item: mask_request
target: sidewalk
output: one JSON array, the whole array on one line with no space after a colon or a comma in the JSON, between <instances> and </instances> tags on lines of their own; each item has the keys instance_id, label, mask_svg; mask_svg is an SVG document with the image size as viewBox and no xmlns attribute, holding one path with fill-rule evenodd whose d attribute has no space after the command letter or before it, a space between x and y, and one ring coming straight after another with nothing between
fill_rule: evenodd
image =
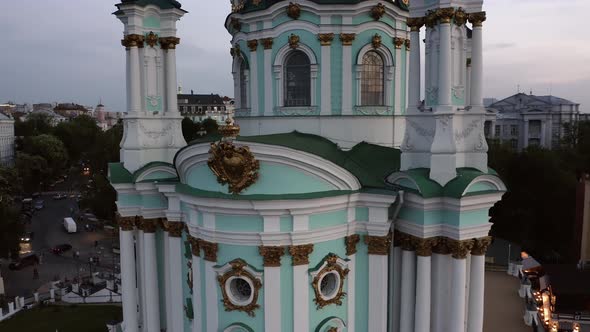
<instances>
[{"instance_id":1,"label":"sidewalk","mask_svg":"<svg viewBox=\"0 0 590 332\"><path fill-rule=\"evenodd\" d=\"M484 324L483 332L528 332L532 329L526 326L523 319L524 311L524 301L518 296L519 282L518 278L507 275L505 271L497 272L486 271L485 276L486 280L485 295Z\"/></svg>"}]
</instances>

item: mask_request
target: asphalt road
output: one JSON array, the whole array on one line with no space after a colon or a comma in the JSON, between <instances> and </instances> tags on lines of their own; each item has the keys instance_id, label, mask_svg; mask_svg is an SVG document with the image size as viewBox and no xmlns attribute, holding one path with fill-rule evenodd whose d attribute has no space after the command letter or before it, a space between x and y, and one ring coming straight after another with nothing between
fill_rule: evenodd
<instances>
[{"instance_id":1,"label":"asphalt road","mask_svg":"<svg viewBox=\"0 0 590 332\"><path fill-rule=\"evenodd\" d=\"M34 235L32 242L32 249L41 259L41 264L36 267L39 273L39 279L34 279L34 267L30 266L18 271L11 271L7 268L7 264L2 264L2 275L4 279L5 290L8 297L17 296L26 296L33 293L37 289L51 281L59 279L67 279L71 280L79 276L88 276L90 272L103 271L111 271L117 257L112 254L113 241L118 240L103 231L85 232L83 225L78 224L78 233L68 234L63 227L63 218L72 216L71 209L75 213L77 209L77 202L72 198L55 200L50 196L43 196L39 198L45 200L45 206L41 211L36 211L28 228ZM65 243L72 245L72 250L60 255L55 255L50 252L51 247ZM100 266L88 264L91 256L100 256ZM79 258L74 258L73 253L79 251ZM95 248L95 241L99 242Z\"/></svg>"}]
</instances>

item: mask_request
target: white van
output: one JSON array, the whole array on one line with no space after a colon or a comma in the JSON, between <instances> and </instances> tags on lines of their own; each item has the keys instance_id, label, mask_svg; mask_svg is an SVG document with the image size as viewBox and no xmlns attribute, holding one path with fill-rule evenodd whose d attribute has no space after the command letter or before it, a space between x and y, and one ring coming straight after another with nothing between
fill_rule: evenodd
<instances>
[{"instance_id":1,"label":"white van","mask_svg":"<svg viewBox=\"0 0 590 332\"><path fill-rule=\"evenodd\" d=\"M65 230L69 233L73 233L77 232L77 226L75 221L70 217L65 217L63 223Z\"/></svg>"}]
</instances>

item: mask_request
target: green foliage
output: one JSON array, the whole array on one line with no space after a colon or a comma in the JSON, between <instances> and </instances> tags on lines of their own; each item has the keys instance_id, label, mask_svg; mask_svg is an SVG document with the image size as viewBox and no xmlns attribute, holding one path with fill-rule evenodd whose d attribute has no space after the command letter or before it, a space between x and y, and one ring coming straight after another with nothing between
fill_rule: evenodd
<instances>
[{"instance_id":1,"label":"green foliage","mask_svg":"<svg viewBox=\"0 0 590 332\"><path fill-rule=\"evenodd\" d=\"M197 133L199 128L198 124L195 124L190 118L186 117L182 120L182 131L184 138L187 143L190 142L198 137Z\"/></svg>"},{"instance_id":2,"label":"green foliage","mask_svg":"<svg viewBox=\"0 0 590 332\"><path fill-rule=\"evenodd\" d=\"M82 202L82 206L86 208L90 208L97 217L106 220L114 220L116 209L116 193L114 189L110 184L107 178L102 174L96 174L93 178L93 187L89 192Z\"/></svg>"},{"instance_id":3,"label":"green foliage","mask_svg":"<svg viewBox=\"0 0 590 332\"><path fill-rule=\"evenodd\" d=\"M95 173L105 173L109 162L118 162L120 158L120 145L123 135L123 127L122 123L118 123L110 129L105 132L99 132L93 145L88 148L87 158L90 162L90 164Z\"/></svg>"},{"instance_id":4,"label":"green foliage","mask_svg":"<svg viewBox=\"0 0 590 332\"><path fill-rule=\"evenodd\" d=\"M51 117L45 114L41 113L32 113L27 116L27 121L22 121L19 119L15 120L15 136L35 136L44 134L48 134L52 133L51 121Z\"/></svg>"},{"instance_id":5,"label":"green foliage","mask_svg":"<svg viewBox=\"0 0 590 332\"><path fill-rule=\"evenodd\" d=\"M15 202L13 198L17 193L21 191L19 180L15 169L7 168L0 168L0 258L8 258L10 253L18 252L19 248L19 235L23 232L23 227L19 222L19 215L18 210L15 206L19 202Z\"/></svg>"},{"instance_id":6,"label":"green foliage","mask_svg":"<svg viewBox=\"0 0 590 332\"><path fill-rule=\"evenodd\" d=\"M217 122L213 119L212 118L208 118L204 120L203 120L201 124L201 125L204 129L206 131L206 135L216 135L218 132L218 126Z\"/></svg>"},{"instance_id":7,"label":"green foliage","mask_svg":"<svg viewBox=\"0 0 590 332\"><path fill-rule=\"evenodd\" d=\"M68 152L68 154L72 161L79 160L84 157L89 148L94 146L102 133L100 129L97 125L94 119L86 115L81 115L68 122L62 122L55 127L54 134L57 137L62 141Z\"/></svg>"},{"instance_id":8,"label":"green foliage","mask_svg":"<svg viewBox=\"0 0 590 332\"><path fill-rule=\"evenodd\" d=\"M40 190L40 183L51 175L51 171L46 160L42 157L38 155L32 155L18 152L16 156L16 168L18 171L18 175L22 182L23 191L30 193Z\"/></svg>"},{"instance_id":9,"label":"green foliage","mask_svg":"<svg viewBox=\"0 0 590 332\"><path fill-rule=\"evenodd\" d=\"M188 143L198 138L202 137L201 135L207 136L210 135L218 135L218 124L214 119L210 118L205 119L201 122L193 122L189 117L185 117L182 122L182 131L186 142Z\"/></svg>"},{"instance_id":10,"label":"green foliage","mask_svg":"<svg viewBox=\"0 0 590 332\"><path fill-rule=\"evenodd\" d=\"M24 144L24 152L34 156L39 156L46 160L51 175L55 176L63 172L68 160L68 155L63 143L57 137L46 134L26 138Z\"/></svg>"}]
</instances>

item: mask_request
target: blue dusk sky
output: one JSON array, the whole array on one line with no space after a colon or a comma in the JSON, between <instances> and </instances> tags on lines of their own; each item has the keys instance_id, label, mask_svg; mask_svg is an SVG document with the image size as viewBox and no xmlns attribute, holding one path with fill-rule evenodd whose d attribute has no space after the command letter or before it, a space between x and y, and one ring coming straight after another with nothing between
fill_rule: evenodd
<instances>
[{"instance_id":1,"label":"blue dusk sky","mask_svg":"<svg viewBox=\"0 0 590 332\"><path fill-rule=\"evenodd\" d=\"M53 0L49 1L29 0L4 2L0 14L0 30L4 35L0 55L0 103L10 101L20 103L55 102L76 102L86 105L96 105L100 99L111 111L125 111L124 49L120 44L122 25L111 13L116 9L112 0ZM503 98L515 93L519 84L521 91L542 95L551 94L580 103L582 112L590 112L590 44L586 31L587 15L590 10L590 0L487 0L485 4L488 20L484 24L484 95L488 97ZM229 36L222 25L230 9L229 0L181 0L184 9L190 12L178 23L181 44L177 50L178 81L185 92L210 93L233 96Z\"/></svg>"}]
</instances>

